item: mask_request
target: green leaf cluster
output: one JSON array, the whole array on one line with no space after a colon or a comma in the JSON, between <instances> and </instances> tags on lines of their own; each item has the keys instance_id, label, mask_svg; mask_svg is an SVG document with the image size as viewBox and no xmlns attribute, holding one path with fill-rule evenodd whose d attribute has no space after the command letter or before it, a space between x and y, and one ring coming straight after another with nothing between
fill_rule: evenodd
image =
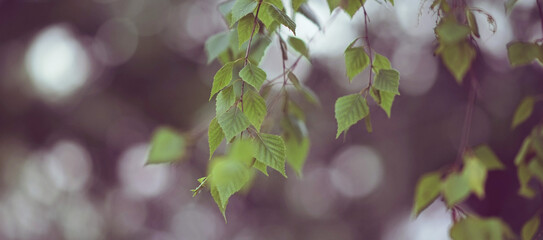
<instances>
[{"instance_id":1,"label":"green leaf cluster","mask_svg":"<svg viewBox=\"0 0 543 240\"><path fill-rule=\"evenodd\" d=\"M508 225L500 219L495 217L486 218L482 218L475 215L471 215L455 223L450 230L450 237L454 240L461 240L484 239L491 240L514 239L516 238L514 233Z\"/></svg>"},{"instance_id":2,"label":"green leaf cluster","mask_svg":"<svg viewBox=\"0 0 543 240\"><path fill-rule=\"evenodd\" d=\"M511 66L516 67L531 64L534 60L538 60L539 63L543 65L543 46L539 44L535 43L523 42L512 42L507 44L508 58Z\"/></svg>"},{"instance_id":3,"label":"green leaf cluster","mask_svg":"<svg viewBox=\"0 0 543 240\"><path fill-rule=\"evenodd\" d=\"M492 150L487 145L482 145L466 152L463 157L463 161L464 165L461 171L454 171L450 172L438 171L428 173L422 176L419 180L416 187L413 209L413 215L417 216L421 212L427 207L441 194L449 207L452 207L466 199L472 192L479 198L484 198L485 193L484 189L488 171L495 170L502 170L506 168L499 160Z\"/></svg>"},{"instance_id":4,"label":"green leaf cluster","mask_svg":"<svg viewBox=\"0 0 543 240\"><path fill-rule=\"evenodd\" d=\"M518 192L518 194L527 198L532 198L535 196L535 192L529 185L531 179L538 179L542 185L543 183L543 126L539 125L534 128L529 136L526 137L521 146L515 158L515 163L517 166L517 174L520 185Z\"/></svg>"}]
</instances>

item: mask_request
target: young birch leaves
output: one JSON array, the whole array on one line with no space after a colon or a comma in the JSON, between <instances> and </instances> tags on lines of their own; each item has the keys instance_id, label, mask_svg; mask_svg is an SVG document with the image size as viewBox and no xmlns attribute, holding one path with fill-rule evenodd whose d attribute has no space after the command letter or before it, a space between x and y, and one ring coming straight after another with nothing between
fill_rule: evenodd
<instances>
[{"instance_id":1,"label":"young birch leaves","mask_svg":"<svg viewBox=\"0 0 543 240\"><path fill-rule=\"evenodd\" d=\"M369 57L363 47L353 47L354 43L358 40L355 40L348 46L344 53L345 57L346 73L351 83L353 78L364 70L369 65L370 61Z\"/></svg>"},{"instance_id":2,"label":"young birch leaves","mask_svg":"<svg viewBox=\"0 0 543 240\"><path fill-rule=\"evenodd\" d=\"M336 101L335 106L335 116L338 126L336 137L337 139L341 133L349 129L353 125L364 118L369 114L369 108L365 99L361 94L353 94L341 97Z\"/></svg>"}]
</instances>

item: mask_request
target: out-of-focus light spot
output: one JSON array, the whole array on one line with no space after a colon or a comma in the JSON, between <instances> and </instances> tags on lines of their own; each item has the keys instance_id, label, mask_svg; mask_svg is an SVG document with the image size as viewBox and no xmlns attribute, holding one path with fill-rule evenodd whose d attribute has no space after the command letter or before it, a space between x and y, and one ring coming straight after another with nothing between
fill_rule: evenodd
<instances>
[{"instance_id":1,"label":"out-of-focus light spot","mask_svg":"<svg viewBox=\"0 0 543 240\"><path fill-rule=\"evenodd\" d=\"M337 193L332 185L328 169L321 167L309 171L305 174L303 179L288 181L287 184L287 196L289 207L293 210L312 218L325 218L333 216L335 212L334 209L337 198Z\"/></svg>"},{"instance_id":2,"label":"out-of-focus light spot","mask_svg":"<svg viewBox=\"0 0 543 240\"><path fill-rule=\"evenodd\" d=\"M117 234L124 235L134 234L141 230L145 222L147 215L147 210L144 202L139 200L130 198L119 191L115 191L109 194L106 201L106 211L108 215L108 219L110 220L114 230Z\"/></svg>"},{"instance_id":3,"label":"out-of-focus light spot","mask_svg":"<svg viewBox=\"0 0 543 240\"><path fill-rule=\"evenodd\" d=\"M58 196L59 192L53 181L48 174L44 171L44 165L42 160L44 153L37 153L31 157L27 160L23 166L21 175L20 182L25 193L33 199L42 203L51 204L55 201Z\"/></svg>"},{"instance_id":4,"label":"out-of-focus light spot","mask_svg":"<svg viewBox=\"0 0 543 240\"><path fill-rule=\"evenodd\" d=\"M364 197L373 192L381 181L383 176L383 169L380 157L371 148L363 146L349 146L342 151L333 161L331 169L331 178L333 186L344 196L356 198Z\"/></svg>"},{"instance_id":5,"label":"out-of-focus light spot","mask_svg":"<svg viewBox=\"0 0 543 240\"><path fill-rule=\"evenodd\" d=\"M64 236L64 239L71 240L86 240L103 239L103 233L104 223L101 215L102 213L85 198L82 196L71 196L66 202L62 202L57 210L58 216L58 220L60 224L61 230Z\"/></svg>"},{"instance_id":6,"label":"out-of-focus light spot","mask_svg":"<svg viewBox=\"0 0 543 240\"><path fill-rule=\"evenodd\" d=\"M427 92L434 85L438 71L438 66L435 58L430 51L428 51L425 47L412 43L406 43L399 46L394 53L392 60L392 64L400 73L400 90L402 94L404 93L415 96L421 95Z\"/></svg>"},{"instance_id":7,"label":"out-of-focus light spot","mask_svg":"<svg viewBox=\"0 0 543 240\"><path fill-rule=\"evenodd\" d=\"M148 154L148 144L140 144L132 147L125 151L120 158L119 163L118 172L124 190L133 197L151 197L156 196L163 192L167 186L170 172L168 170L168 166L162 165L151 165L145 166L146 158Z\"/></svg>"},{"instance_id":8,"label":"out-of-focus light spot","mask_svg":"<svg viewBox=\"0 0 543 240\"><path fill-rule=\"evenodd\" d=\"M430 41L434 40L434 33L433 29L435 25L437 14L435 14L429 10L430 5L430 1L421 8L420 4L409 1L398 1L393 8L395 9L398 19L398 24L402 27L403 31L411 36L421 40Z\"/></svg>"},{"instance_id":9,"label":"out-of-focus light spot","mask_svg":"<svg viewBox=\"0 0 543 240\"><path fill-rule=\"evenodd\" d=\"M450 215L447 211L443 203L439 201L436 201L424 211L423 211L414 221L409 212L404 212L400 214L394 219L387 224L383 232L384 234L384 240L395 240L399 239L408 240L449 240L449 229L452 223L451 220Z\"/></svg>"},{"instance_id":10,"label":"out-of-focus light spot","mask_svg":"<svg viewBox=\"0 0 543 240\"><path fill-rule=\"evenodd\" d=\"M152 1L143 1L143 5L141 9L137 15L131 18L135 24L138 30L138 33L143 36L149 36L154 35L162 31L168 18L170 5L170 0L154 0Z\"/></svg>"},{"instance_id":11,"label":"out-of-focus light spot","mask_svg":"<svg viewBox=\"0 0 543 240\"><path fill-rule=\"evenodd\" d=\"M221 14L217 10L217 2L213 1L195 1L183 6L190 9L184 13L186 14L184 23L184 27L186 34L201 44L207 40L207 38L217 32L226 30L226 25L223 19ZM217 14L208 14L212 12Z\"/></svg>"},{"instance_id":12,"label":"out-of-focus light spot","mask_svg":"<svg viewBox=\"0 0 543 240\"><path fill-rule=\"evenodd\" d=\"M175 214L170 225L171 230L178 239L210 240L219 238L222 234L222 227L224 224L223 219L219 217L220 215L210 209L209 208L194 204L190 204L180 209L180 211Z\"/></svg>"},{"instance_id":13,"label":"out-of-focus light spot","mask_svg":"<svg viewBox=\"0 0 543 240\"><path fill-rule=\"evenodd\" d=\"M1 219L0 222L2 231L1 234L5 234L9 236L13 239L38 239L38 237L42 236L49 230L51 222L43 207L42 207L34 201L23 194L19 192L11 193L0 206L0 215Z\"/></svg>"},{"instance_id":14,"label":"out-of-focus light spot","mask_svg":"<svg viewBox=\"0 0 543 240\"><path fill-rule=\"evenodd\" d=\"M45 155L45 167L50 177L58 188L69 191L81 190L86 184L90 178L91 166L91 160L87 151L80 145L71 141L59 141L49 153Z\"/></svg>"},{"instance_id":15,"label":"out-of-focus light spot","mask_svg":"<svg viewBox=\"0 0 543 240\"><path fill-rule=\"evenodd\" d=\"M117 18L119 19L112 19L101 25L96 35L96 40L93 46L93 49L98 59L105 65L114 66L124 63L130 59L136 51L138 44L138 30L130 20Z\"/></svg>"},{"instance_id":16,"label":"out-of-focus light spot","mask_svg":"<svg viewBox=\"0 0 543 240\"><path fill-rule=\"evenodd\" d=\"M38 34L32 43L26 55L25 66L36 89L46 100L54 101L68 96L84 85L88 78L90 73L90 61L85 50L79 41L75 39L73 35L67 27L62 25L55 25L47 28Z\"/></svg>"},{"instance_id":17,"label":"out-of-focus light spot","mask_svg":"<svg viewBox=\"0 0 543 240\"><path fill-rule=\"evenodd\" d=\"M477 23L479 24L480 40L478 40L478 44L483 52L492 56L496 59L501 59L501 61L494 63L498 66L493 66L496 71L507 71L509 64L507 61L507 51L506 44L512 40L513 34L511 25L509 19L506 15L503 6L499 4L495 4L494 2L482 1L473 2L475 8L476 7L483 9L493 17L497 25L496 33L492 33L490 25L488 24L486 15L479 14L475 13ZM491 66L494 64L488 64Z\"/></svg>"}]
</instances>

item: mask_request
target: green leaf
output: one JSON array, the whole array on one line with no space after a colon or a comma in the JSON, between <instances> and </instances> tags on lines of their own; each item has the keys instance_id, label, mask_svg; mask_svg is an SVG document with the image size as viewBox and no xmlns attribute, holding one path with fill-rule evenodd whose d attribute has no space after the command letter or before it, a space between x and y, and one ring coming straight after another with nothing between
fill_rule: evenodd
<instances>
[{"instance_id":1,"label":"green leaf","mask_svg":"<svg viewBox=\"0 0 543 240\"><path fill-rule=\"evenodd\" d=\"M414 201L413 211L413 215L416 217L426 208L438 197L441 190L441 172L430 172L420 177L416 186Z\"/></svg>"},{"instance_id":2,"label":"green leaf","mask_svg":"<svg viewBox=\"0 0 543 240\"><path fill-rule=\"evenodd\" d=\"M223 131L218 122L216 118L213 118L209 126L208 131L208 136L209 154L209 158L210 160L213 154L219 146L224 138L225 137Z\"/></svg>"},{"instance_id":3,"label":"green leaf","mask_svg":"<svg viewBox=\"0 0 543 240\"><path fill-rule=\"evenodd\" d=\"M327 0L327 1L329 8L330 12L331 12L336 8L340 6L340 4L341 0Z\"/></svg>"},{"instance_id":4,"label":"green leaf","mask_svg":"<svg viewBox=\"0 0 543 240\"><path fill-rule=\"evenodd\" d=\"M291 72L289 72L288 75L289 79L297 90L300 92L309 103L319 106L320 102L316 94L310 89L302 85L298 78Z\"/></svg>"},{"instance_id":5,"label":"green leaf","mask_svg":"<svg viewBox=\"0 0 543 240\"><path fill-rule=\"evenodd\" d=\"M454 224L450 231L450 235L453 240L484 240L500 240L504 239L504 235L508 239L516 238L515 237L511 229L503 221L498 218L493 217L491 218L482 219L473 215L469 215Z\"/></svg>"},{"instance_id":6,"label":"green leaf","mask_svg":"<svg viewBox=\"0 0 543 240\"><path fill-rule=\"evenodd\" d=\"M350 82L353 78L364 70L369 64L370 60L368 56L363 47L352 47L352 46L356 40L354 40L344 52L345 58L346 72Z\"/></svg>"},{"instance_id":7,"label":"green leaf","mask_svg":"<svg viewBox=\"0 0 543 240\"><path fill-rule=\"evenodd\" d=\"M263 57L270 45L271 41L272 40L268 37L263 35L257 35L257 39L253 38L253 43L249 57L250 62L258 66Z\"/></svg>"},{"instance_id":8,"label":"green leaf","mask_svg":"<svg viewBox=\"0 0 543 240\"><path fill-rule=\"evenodd\" d=\"M243 99L244 113L253 126L255 127L257 131L260 131L260 128L267 114L267 110L265 100L255 91L250 89L245 92Z\"/></svg>"},{"instance_id":9,"label":"green leaf","mask_svg":"<svg viewBox=\"0 0 543 240\"><path fill-rule=\"evenodd\" d=\"M471 190L474 193L481 199L483 198L485 193L484 189L487 176L487 170L483 164L476 158L468 158L465 163L464 168L462 172L462 177L466 179Z\"/></svg>"},{"instance_id":10,"label":"green leaf","mask_svg":"<svg viewBox=\"0 0 543 240\"><path fill-rule=\"evenodd\" d=\"M232 18L232 9L235 3L235 1L234 0L230 0L218 4L218 9L221 14L225 19L227 23L229 26L233 24L232 22L231 24Z\"/></svg>"},{"instance_id":11,"label":"green leaf","mask_svg":"<svg viewBox=\"0 0 543 240\"><path fill-rule=\"evenodd\" d=\"M532 176L534 176L539 179L540 182L543 183L543 166L540 162L535 156L530 162L528 165L528 169L530 170Z\"/></svg>"},{"instance_id":12,"label":"green leaf","mask_svg":"<svg viewBox=\"0 0 543 240\"><path fill-rule=\"evenodd\" d=\"M307 2L307 0L292 0L292 7L294 11L298 11L298 10L303 3Z\"/></svg>"},{"instance_id":13,"label":"green leaf","mask_svg":"<svg viewBox=\"0 0 543 240\"><path fill-rule=\"evenodd\" d=\"M232 31L226 31L224 32L218 33L210 37L206 40L205 45L204 47L207 55L207 63L209 64L215 59L222 53L228 49L230 43L230 39L232 35Z\"/></svg>"},{"instance_id":14,"label":"green leaf","mask_svg":"<svg viewBox=\"0 0 543 240\"><path fill-rule=\"evenodd\" d=\"M236 95L233 86L229 86L220 91L216 98L216 116L218 116L225 112L232 107L236 100Z\"/></svg>"},{"instance_id":15,"label":"green leaf","mask_svg":"<svg viewBox=\"0 0 543 240\"><path fill-rule=\"evenodd\" d=\"M445 18L436 28L436 32L439 37L440 42L451 44L462 42L464 41L470 32L470 28L457 22L452 18Z\"/></svg>"},{"instance_id":16,"label":"green leaf","mask_svg":"<svg viewBox=\"0 0 543 240\"><path fill-rule=\"evenodd\" d=\"M284 6L282 0L264 0L264 2L266 2L278 8L278 9L283 10L284 8Z\"/></svg>"},{"instance_id":17,"label":"green leaf","mask_svg":"<svg viewBox=\"0 0 543 240\"><path fill-rule=\"evenodd\" d=\"M464 200L468 197L470 192L470 188L469 183L466 178L456 173L451 173L444 182L443 185L442 192L445 199L449 208L460 202Z\"/></svg>"},{"instance_id":18,"label":"green leaf","mask_svg":"<svg viewBox=\"0 0 543 240\"><path fill-rule=\"evenodd\" d=\"M285 144L283 140L280 136L270 134L260 133L255 137L257 144L258 148L256 157L257 161L258 161L276 170L286 177L285 168L285 160L286 156L285 149Z\"/></svg>"},{"instance_id":19,"label":"green leaf","mask_svg":"<svg viewBox=\"0 0 543 240\"><path fill-rule=\"evenodd\" d=\"M221 90L225 87L229 85L232 79L232 74L233 70L234 62L228 62L222 67L218 70L214 77L213 85L212 88L209 100L211 100L215 94Z\"/></svg>"},{"instance_id":20,"label":"green leaf","mask_svg":"<svg viewBox=\"0 0 543 240\"><path fill-rule=\"evenodd\" d=\"M211 162L208 176L210 184L211 193L224 217L225 215L225 211L229 198L244 187L249 182L251 174L250 170L246 164L241 162L229 159L218 158Z\"/></svg>"},{"instance_id":21,"label":"green leaf","mask_svg":"<svg viewBox=\"0 0 543 240\"><path fill-rule=\"evenodd\" d=\"M318 28L320 31L322 28L322 26L316 13L308 4L304 4L298 9L298 13L300 13L304 16L309 20L315 24Z\"/></svg>"},{"instance_id":22,"label":"green leaf","mask_svg":"<svg viewBox=\"0 0 543 240\"><path fill-rule=\"evenodd\" d=\"M293 33L295 36L296 25L294 21L287 15L282 11L276 7L272 5L271 5L266 9L268 10L268 14L276 21L290 29Z\"/></svg>"},{"instance_id":23,"label":"green leaf","mask_svg":"<svg viewBox=\"0 0 543 240\"><path fill-rule=\"evenodd\" d=\"M250 122L241 110L237 107L234 107L229 110L221 115L217 117L218 122L224 133L226 137L227 141L229 141L244 130L250 125Z\"/></svg>"},{"instance_id":24,"label":"green leaf","mask_svg":"<svg viewBox=\"0 0 543 240\"><path fill-rule=\"evenodd\" d=\"M518 164L517 173L520 185L519 189L518 194L527 198L532 198L535 196L535 192L529 185L530 180L532 176L530 169L523 163L522 162L519 166Z\"/></svg>"},{"instance_id":25,"label":"green leaf","mask_svg":"<svg viewBox=\"0 0 543 240\"><path fill-rule=\"evenodd\" d=\"M256 88L257 92L259 90L266 79L267 76L264 70L263 70L257 66L250 63L249 63L239 72L239 76L243 79L242 80Z\"/></svg>"},{"instance_id":26,"label":"green leaf","mask_svg":"<svg viewBox=\"0 0 543 240\"><path fill-rule=\"evenodd\" d=\"M286 140L285 145L286 143L286 153L287 163L294 169L298 176L302 176L302 170L305 163L307 159L307 156L309 152L310 145L310 141L308 137L303 137L300 143L294 136L289 138L285 138Z\"/></svg>"},{"instance_id":27,"label":"green leaf","mask_svg":"<svg viewBox=\"0 0 543 240\"><path fill-rule=\"evenodd\" d=\"M346 1L347 2L346 5L344 4L342 4L342 8L344 9L346 13L348 13L351 18L353 17L358 10L362 7L361 0L343 0L343 3ZM362 1L365 2L365 1L366 0Z\"/></svg>"},{"instance_id":28,"label":"green leaf","mask_svg":"<svg viewBox=\"0 0 543 240\"><path fill-rule=\"evenodd\" d=\"M468 8L466 8L465 12L468 21L468 25L473 35L478 38L480 37L479 30L476 20L476 19L472 11Z\"/></svg>"},{"instance_id":29,"label":"green leaf","mask_svg":"<svg viewBox=\"0 0 543 240\"><path fill-rule=\"evenodd\" d=\"M235 141L234 141L228 153L228 158L236 161L241 162L248 166L252 163L254 156L256 155L257 149L255 142L250 139L240 139Z\"/></svg>"},{"instance_id":30,"label":"green leaf","mask_svg":"<svg viewBox=\"0 0 543 240\"><path fill-rule=\"evenodd\" d=\"M288 40L289 43L292 48L301 54L309 60L309 52L304 41L298 38L294 37L289 37Z\"/></svg>"},{"instance_id":31,"label":"green leaf","mask_svg":"<svg viewBox=\"0 0 543 240\"><path fill-rule=\"evenodd\" d=\"M173 129L166 127L159 127L154 133L151 142L150 151L148 155L146 164L151 164L168 163L173 162L180 159L185 155L187 142L184 136L183 136Z\"/></svg>"},{"instance_id":32,"label":"green leaf","mask_svg":"<svg viewBox=\"0 0 543 240\"><path fill-rule=\"evenodd\" d=\"M373 131L371 120L371 115L372 114L368 113L368 116L364 118L365 122L366 129L368 133L374 132Z\"/></svg>"},{"instance_id":33,"label":"green leaf","mask_svg":"<svg viewBox=\"0 0 543 240\"><path fill-rule=\"evenodd\" d=\"M441 57L445 65L455 78L458 83L462 83L464 77L467 72L470 68L472 63L476 56L476 52L470 44L466 40L458 43L450 45L443 46L440 52Z\"/></svg>"},{"instance_id":34,"label":"green leaf","mask_svg":"<svg viewBox=\"0 0 543 240\"><path fill-rule=\"evenodd\" d=\"M400 76L398 71L391 69L383 69L378 72L376 78L375 77L374 87L382 92L388 92L399 95L399 90L398 92L399 84L399 80Z\"/></svg>"},{"instance_id":35,"label":"green leaf","mask_svg":"<svg viewBox=\"0 0 543 240\"><path fill-rule=\"evenodd\" d=\"M521 232L522 240L532 240L537 232L537 231L539 228L540 222L540 218L539 214L537 214L534 216L526 222L522 228Z\"/></svg>"},{"instance_id":36,"label":"green leaf","mask_svg":"<svg viewBox=\"0 0 543 240\"><path fill-rule=\"evenodd\" d=\"M526 96L521 102L517 108L514 115L511 127L513 129L520 125L530 117L533 111L534 106L535 102L535 98L531 96Z\"/></svg>"},{"instance_id":37,"label":"green leaf","mask_svg":"<svg viewBox=\"0 0 543 240\"><path fill-rule=\"evenodd\" d=\"M541 55L541 51L538 45L534 43L520 42L512 42L507 44L508 56L509 61L511 66L515 67L530 64Z\"/></svg>"},{"instance_id":38,"label":"green leaf","mask_svg":"<svg viewBox=\"0 0 543 240\"><path fill-rule=\"evenodd\" d=\"M530 136L529 136L525 138L522 144L520 149L515 158L515 164L518 165L522 164L523 163L527 153L530 148L532 141Z\"/></svg>"},{"instance_id":39,"label":"green leaf","mask_svg":"<svg viewBox=\"0 0 543 240\"><path fill-rule=\"evenodd\" d=\"M395 93L380 91L372 87L370 93L370 94L375 101L384 110L388 117L389 119L391 114L391 110L393 103L394 99L396 95Z\"/></svg>"},{"instance_id":40,"label":"green leaf","mask_svg":"<svg viewBox=\"0 0 543 240\"><path fill-rule=\"evenodd\" d=\"M245 16L254 11L258 4L256 1L252 0L236 0L236 1L232 9L232 17L231 26L232 28L233 24L237 22Z\"/></svg>"},{"instance_id":41,"label":"green leaf","mask_svg":"<svg viewBox=\"0 0 543 240\"><path fill-rule=\"evenodd\" d=\"M338 126L336 137L337 139L341 133L349 129L353 125L364 118L369 114L369 108L366 101L362 95L358 94L351 94L338 98L335 104L335 116Z\"/></svg>"},{"instance_id":42,"label":"green leaf","mask_svg":"<svg viewBox=\"0 0 543 240\"><path fill-rule=\"evenodd\" d=\"M269 176L269 175L267 171L267 166L265 164L258 161L255 161L253 167L255 168L264 174L264 175Z\"/></svg>"},{"instance_id":43,"label":"green leaf","mask_svg":"<svg viewBox=\"0 0 543 240\"><path fill-rule=\"evenodd\" d=\"M391 64L389 60L384 56L378 53L375 53L375 56L373 62L373 67L376 73L383 69L391 69Z\"/></svg>"},{"instance_id":44,"label":"green leaf","mask_svg":"<svg viewBox=\"0 0 543 240\"><path fill-rule=\"evenodd\" d=\"M250 39L253 28L254 22L254 16L253 14L249 14L245 16L239 21L237 26L238 38L239 47L240 47L246 42ZM260 25L257 23L255 26L255 33L259 33Z\"/></svg>"},{"instance_id":45,"label":"green leaf","mask_svg":"<svg viewBox=\"0 0 543 240\"><path fill-rule=\"evenodd\" d=\"M506 14L509 15L511 12L514 6L518 0L507 0L504 4Z\"/></svg>"},{"instance_id":46,"label":"green leaf","mask_svg":"<svg viewBox=\"0 0 543 240\"><path fill-rule=\"evenodd\" d=\"M505 169L505 167L500 161L493 151L486 145L482 145L480 146L479 146L474 149L474 153L477 158L482 165L488 170L501 170Z\"/></svg>"}]
</instances>

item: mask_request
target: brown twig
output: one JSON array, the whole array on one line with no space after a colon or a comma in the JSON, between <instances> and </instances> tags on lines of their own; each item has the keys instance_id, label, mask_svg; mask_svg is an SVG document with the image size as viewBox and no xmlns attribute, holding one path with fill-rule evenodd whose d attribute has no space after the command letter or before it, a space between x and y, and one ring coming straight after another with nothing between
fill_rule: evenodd
<instances>
[{"instance_id":1,"label":"brown twig","mask_svg":"<svg viewBox=\"0 0 543 240\"><path fill-rule=\"evenodd\" d=\"M373 63L373 58L372 53L371 42L369 38L369 34L368 27L369 17L367 13L364 5L362 3L362 7L364 14L364 18L365 28L364 26L365 35L364 37L368 51L368 53L370 60L370 64L369 81L368 85L367 90L370 91L372 85L372 81ZM367 97L367 93L366 92L365 98Z\"/></svg>"}]
</instances>

